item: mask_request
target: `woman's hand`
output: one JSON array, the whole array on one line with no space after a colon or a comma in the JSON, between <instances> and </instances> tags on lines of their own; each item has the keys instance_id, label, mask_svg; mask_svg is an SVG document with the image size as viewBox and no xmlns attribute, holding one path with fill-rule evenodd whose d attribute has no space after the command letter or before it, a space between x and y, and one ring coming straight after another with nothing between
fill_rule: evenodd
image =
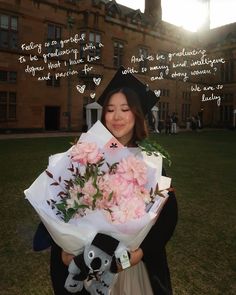
<instances>
[{"instance_id":1,"label":"woman's hand","mask_svg":"<svg viewBox=\"0 0 236 295\"><path fill-rule=\"evenodd\" d=\"M64 264L68 266L72 260L75 256L66 252L63 250L62 249L61 257Z\"/></svg>"},{"instance_id":2,"label":"woman's hand","mask_svg":"<svg viewBox=\"0 0 236 295\"><path fill-rule=\"evenodd\" d=\"M167 189L169 193L170 192L175 192L175 189L172 187L171 187Z\"/></svg>"},{"instance_id":3,"label":"woman's hand","mask_svg":"<svg viewBox=\"0 0 236 295\"><path fill-rule=\"evenodd\" d=\"M131 266L133 266L139 263L143 257L143 252L141 248L136 249L135 251L131 251L130 254L130 260Z\"/></svg>"}]
</instances>

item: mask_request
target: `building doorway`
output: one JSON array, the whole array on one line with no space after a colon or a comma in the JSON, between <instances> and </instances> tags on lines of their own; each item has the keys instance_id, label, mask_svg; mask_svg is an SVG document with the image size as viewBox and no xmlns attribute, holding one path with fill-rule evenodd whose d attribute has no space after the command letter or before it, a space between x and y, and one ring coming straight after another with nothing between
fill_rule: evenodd
<instances>
[{"instance_id":1,"label":"building doorway","mask_svg":"<svg viewBox=\"0 0 236 295\"><path fill-rule=\"evenodd\" d=\"M61 129L60 128L60 107L56 106L45 106L45 130L52 131Z\"/></svg>"}]
</instances>

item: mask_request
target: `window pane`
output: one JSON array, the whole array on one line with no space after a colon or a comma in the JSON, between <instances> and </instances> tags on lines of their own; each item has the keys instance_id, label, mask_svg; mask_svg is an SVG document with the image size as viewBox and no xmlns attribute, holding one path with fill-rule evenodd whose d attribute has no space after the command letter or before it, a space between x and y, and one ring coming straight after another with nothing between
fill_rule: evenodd
<instances>
[{"instance_id":1,"label":"window pane","mask_svg":"<svg viewBox=\"0 0 236 295\"><path fill-rule=\"evenodd\" d=\"M57 39L61 39L61 28L60 27L56 27L55 30L56 32L55 37L56 41Z\"/></svg>"},{"instance_id":2,"label":"window pane","mask_svg":"<svg viewBox=\"0 0 236 295\"><path fill-rule=\"evenodd\" d=\"M96 48L95 54L97 55L95 56L101 56L101 48Z\"/></svg>"},{"instance_id":3,"label":"window pane","mask_svg":"<svg viewBox=\"0 0 236 295\"><path fill-rule=\"evenodd\" d=\"M13 105L9 105L9 111L8 118L11 119L16 119L16 105L15 104Z\"/></svg>"},{"instance_id":4,"label":"window pane","mask_svg":"<svg viewBox=\"0 0 236 295\"><path fill-rule=\"evenodd\" d=\"M3 29L9 29L9 17L6 15L1 15L0 18L0 27Z\"/></svg>"},{"instance_id":5,"label":"window pane","mask_svg":"<svg viewBox=\"0 0 236 295\"><path fill-rule=\"evenodd\" d=\"M0 120L6 120L7 118L7 105L0 104Z\"/></svg>"},{"instance_id":6,"label":"window pane","mask_svg":"<svg viewBox=\"0 0 236 295\"><path fill-rule=\"evenodd\" d=\"M55 27L52 25L48 25L48 39L53 40L55 36Z\"/></svg>"},{"instance_id":7,"label":"window pane","mask_svg":"<svg viewBox=\"0 0 236 295\"><path fill-rule=\"evenodd\" d=\"M9 95L9 103L11 104L15 104L16 102L16 93L14 92L10 92Z\"/></svg>"},{"instance_id":8,"label":"window pane","mask_svg":"<svg viewBox=\"0 0 236 295\"><path fill-rule=\"evenodd\" d=\"M7 103L7 92L0 92L0 104L5 103Z\"/></svg>"},{"instance_id":9,"label":"window pane","mask_svg":"<svg viewBox=\"0 0 236 295\"><path fill-rule=\"evenodd\" d=\"M122 64L123 50L123 44L121 42L115 41L114 41L113 45L114 49L113 64L114 67L117 68Z\"/></svg>"},{"instance_id":10,"label":"window pane","mask_svg":"<svg viewBox=\"0 0 236 295\"><path fill-rule=\"evenodd\" d=\"M93 44L94 40L94 33L89 33L89 42L92 42Z\"/></svg>"},{"instance_id":11,"label":"window pane","mask_svg":"<svg viewBox=\"0 0 236 295\"><path fill-rule=\"evenodd\" d=\"M140 58L141 56L145 59L142 61L140 61L139 66L140 71L142 71L142 68L147 68L147 64L148 64L147 60L145 58L147 57L148 53L147 49L145 48L139 48L139 54Z\"/></svg>"},{"instance_id":12,"label":"window pane","mask_svg":"<svg viewBox=\"0 0 236 295\"><path fill-rule=\"evenodd\" d=\"M6 82L7 80L7 71L0 71L0 81L2 82Z\"/></svg>"},{"instance_id":13,"label":"window pane","mask_svg":"<svg viewBox=\"0 0 236 295\"><path fill-rule=\"evenodd\" d=\"M17 72L15 72L11 71L10 73L9 71L9 82L12 83L16 83L17 79Z\"/></svg>"},{"instance_id":14,"label":"window pane","mask_svg":"<svg viewBox=\"0 0 236 295\"><path fill-rule=\"evenodd\" d=\"M147 55L147 49L143 48L141 48L139 49L139 53L140 57L142 54L145 58Z\"/></svg>"},{"instance_id":15,"label":"window pane","mask_svg":"<svg viewBox=\"0 0 236 295\"><path fill-rule=\"evenodd\" d=\"M80 44L80 57L82 60L85 56L85 53L83 49L84 45L85 47L86 41L81 41ZM83 33L86 37L86 33L85 32L81 32L81 36Z\"/></svg>"},{"instance_id":16,"label":"window pane","mask_svg":"<svg viewBox=\"0 0 236 295\"><path fill-rule=\"evenodd\" d=\"M0 31L0 47L3 48L8 48L8 31Z\"/></svg>"},{"instance_id":17,"label":"window pane","mask_svg":"<svg viewBox=\"0 0 236 295\"><path fill-rule=\"evenodd\" d=\"M18 34L14 32L15 33L11 32L10 35L10 48L13 49L17 49L18 47Z\"/></svg>"},{"instance_id":18,"label":"window pane","mask_svg":"<svg viewBox=\"0 0 236 295\"><path fill-rule=\"evenodd\" d=\"M100 43L101 39L101 35L100 34L96 34L96 43Z\"/></svg>"},{"instance_id":19,"label":"window pane","mask_svg":"<svg viewBox=\"0 0 236 295\"><path fill-rule=\"evenodd\" d=\"M18 27L18 21L17 17L11 17L11 29L17 31Z\"/></svg>"}]
</instances>

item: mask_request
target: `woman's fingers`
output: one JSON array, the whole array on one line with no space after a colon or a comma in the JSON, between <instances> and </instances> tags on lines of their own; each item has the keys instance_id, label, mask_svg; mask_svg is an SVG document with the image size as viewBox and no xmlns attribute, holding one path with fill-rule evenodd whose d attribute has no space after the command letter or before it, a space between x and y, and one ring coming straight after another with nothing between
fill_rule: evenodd
<instances>
[{"instance_id":1,"label":"woman's fingers","mask_svg":"<svg viewBox=\"0 0 236 295\"><path fill-rule=\"evenodd\" d=\"M62 251L61 255L63 263L68 266L72 260L75 256L66 252L63 250Z\"/></svg>"},{"instance_id":2,"label":"woman's fingers","mask_svg":"<svg viewBox=\"0 0 236 295\"><path fill-rule=\"evenodd\" d=\"M140 262L143 256L143 252L141 248L136 249L138 250L132 251L130 253L131 256L130 259L131 266L133 266Z\"/></svg>"}]
</instances>

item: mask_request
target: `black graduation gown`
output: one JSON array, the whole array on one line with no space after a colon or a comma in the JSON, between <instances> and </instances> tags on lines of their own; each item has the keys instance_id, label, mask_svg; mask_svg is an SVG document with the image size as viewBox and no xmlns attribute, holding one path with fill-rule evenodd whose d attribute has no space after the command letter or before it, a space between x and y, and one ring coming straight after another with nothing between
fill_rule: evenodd
<instances>
[{"instance_id":1,"label":"black graduation gown","mask_svg":"<svg viewBox=\"0 0 236 295\"><path fill-rule=\"evenodd\" d=\"M173 294L172 291L170 276L166 254L165 246L171 237L174 231L175 227L177 223L178 216L178 212L177 203L174 192L169 192L169 197L161 212L159 217L157 221L154 225L140 246L144 252L143 260L146 266L153 291L153 295L169 295Z\"/></svg>"},{"instance_id":2,"label":"black graduation gown","mask_svg":"<svg viewBox=\"0 0 236 295\"><path fill-rule=\"evenodd\" d=\"M40 223L38 227L34 236L33 243L33 247L34 251L39 251L47 249L47 248L51 247L50 266L50 274L53 290L55 295L70 295L73 293L68 292L64 287L65 281L68 275L68 266L65 265L62 261L61 256L62 250L53 240L47 230L43 224L44 223ZM84 289L80 292L74 293L72 294L79 295L85 295L90 294Z\"/></svg>"},{"instance_id":3,"label":"black graduation gown","mask_svg":"<svg viewBox=\"0 0 236 295\"><path fill-rule=\"evenodd\" d=\"M154 295L172 295L172 290L170 276L166 254L165 247L173 233L177 222L178 214L177 204L174 192L169 192L169 197L165 205L162 210L158 219L140 246L142 249L144 254L143 259L147 269L152 287ZM64 265L61 259L61 248L54 243L46 229L42 223L40 223L36 232L33 243L33 247L36 252L47 248L51 246L50 272L53 289L55 295L68 295L72 293L67 292L64 286L65 281L68 275L68 267ZM90 294L85 290L80 291L74 295L85 295Z\"/></svg>"},{"instance_id":4,"label":"black graduation gown","mask_svg":"<svg viewBox=\"0 0 236 295\"><path fill-rule=\"evenodd\" d=\"M64 265L61 258L61 248L54 243L53 244L51 248L50 271L51 279L54 292L55 295L70 295L74 294L75 295L87 295L89 294L84 288L81 292L73 293L68 292L64 287L65 281L68 275L68 266Z\"/></svg>"}]
</instances>

